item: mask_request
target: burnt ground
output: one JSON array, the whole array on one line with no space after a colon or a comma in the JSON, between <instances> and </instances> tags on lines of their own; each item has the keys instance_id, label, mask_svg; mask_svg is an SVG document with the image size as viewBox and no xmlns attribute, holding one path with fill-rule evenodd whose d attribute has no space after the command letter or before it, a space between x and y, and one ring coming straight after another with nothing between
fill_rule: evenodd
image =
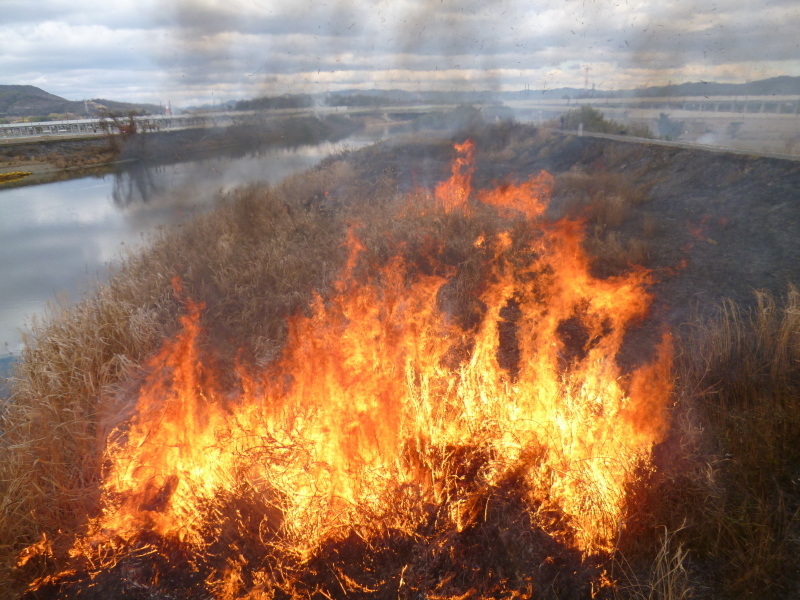
<instances>
[{"instance_id":1,"label":"burnt ground","mask_svg":"<svg viewBox=\"0 0 800 600\"><path fill-rule=\"evenodd\" d=\"M800 282L800 163L786 160L621 142L572 138L564 145L577 145L582 152L581 163L589 169L610 169L629 174L634 181L647 189L646 202L634 209L628 222L623 225L621 233L643 237L639 230L644 220L655 222L655 228L645 239L650 245L651 268L655 269L659 280L654 290L670 325L676 325L690 318L694 310L728 297L745 307L754 304L753 289L766 289L776 295L784 295L788 284Z\"/></svg>"},{"instance_id":2,"label":"burnt ground","mask_svg":"<svg viewBox=\"0 0 800 600\"><path fill-rule=\"evenodd\" d=\"M619 227L620 238L639 238L649 247L647 265L655 274L653 318L646 327L652 334L662 321L674 330L698 317L703 317L725 297L745 308L753 307L756 300L752 290L767 290L777 297L785 295L790 284L800 284L800 162L762 157L679 148L671 148L643 143L571 137L556 140L553 156L542 160L521 158L522 173L544 168L559 172L577 167L589 173L611 171L627 174L633 183L644 188L645 202L631 209L630 215Z\"/></svg>"},{"instance_id":3,"label":"burnt ground","mask_svg":"<svg viewBox=\"0 0 800 600\"><path fill-rule=\"evenodd\" d=\"M708 312L725 297L748 309L755 304L754 290L767 290L777 297L785 296L789 284L800 284L800 161L664 146L638 141L621 141L550 133L543 135L524 125L514 125L517 132L501 125L468 134L476 141L476 170L472 184L477 190L511 180L522 180L544 169L556 176L566 173L582 173L590 177L620 172L641 194L642 202L632 207L615 230L621 241L639 239L647 249L644 264L654 272L652 317L636 331L652 341L665 322L673 331ZM435 141L420 139L409 142L385 143L349 157L374 185L387 174L393 177L401 191L420 186L432 189L436 182L448 176L453 152L450 139ZM565 210L557 184L549 216L560 216ZM643 357L637 347L625 361L639 362Z\"/></svg>"}]
</instances>

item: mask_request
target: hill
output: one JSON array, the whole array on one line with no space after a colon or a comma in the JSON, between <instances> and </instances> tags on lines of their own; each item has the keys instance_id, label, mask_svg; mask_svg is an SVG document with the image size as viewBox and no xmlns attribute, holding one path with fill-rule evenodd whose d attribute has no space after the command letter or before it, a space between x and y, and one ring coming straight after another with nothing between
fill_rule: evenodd
<instances>
[{"instance_id":1,"label":"hill","mask_svg":"<svg viewBox=\"0 0 800 600\"><path fill-rule=\"evenodd\" d=\"M455 92L433 91L411 92L400 90L359 90L353 89L328 93L328 103L333 105L330 99L346 99L350 105L358 104L359 97L366 104L379 102L402 104L416 104L420 102L434 104L467 103L479 103L501 101L594 97L599 98L638 97L693 96L800 95L800 77L781 76L745 83L721 83L709 81L702 81L612 91L596 89L589 90L571 87L498 92L486 91L473 91Z\"/></svg>"},{"instance_id":2,"label":"hill","mask_svg":"<svg viewBox=\"0 0 800 600\"><path fill-rule=\"evenodd\" d=\"M54 112L63 112L69 101L63 98L54 95L34 86L26 85L0 85L0 116L23 116Z\"/></svg>"},{"instance_id":3,"label":"hill","mask_svg":"<svg viewBox=\"0 0 800 600\"><path fill-rule=\"evenodd\" d=\"M630 95L648 97L675 96L709 96L780 95L791 95L800 94L800 77L781 76L741 84L721 83L701 81L672 85L651 87L639 90L629 90Z\"/></svg>"},{"instance_id":4,"label":"hill","mask_svg":"<svg viewBox=\"0 0 800 600\"><path fill-rule=\"evenodd\" d=\"M20 118L32 118L36 120L47 120L52 115L62 118L66 115L75 116L95 116L101 113L103 109L122 114L132 111L142 112L146 114L160 112L160 107L156 105L119 102L99 98L85 101L71 101L47 92L37 87L28 85L0 85L0 118L9 118L13 120Z\"/></svg>"}]
</instances>

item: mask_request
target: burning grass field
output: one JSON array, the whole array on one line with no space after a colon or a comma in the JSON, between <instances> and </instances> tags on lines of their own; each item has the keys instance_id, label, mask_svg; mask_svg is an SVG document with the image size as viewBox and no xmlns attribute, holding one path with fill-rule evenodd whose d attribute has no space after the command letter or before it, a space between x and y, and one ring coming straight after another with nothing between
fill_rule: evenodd
<instances>
[{"instance_id":1,"label":"burning grass field","mask_svg":"<svg viewBox=\"0 0 800 600\"><path fill-rule=\"evenodd\" d=\"M706 220L673 223L662 212L670 194L658 172L660 153L645 159L631 146L575 141L508 124L478 129L451 141L419 137L328 160L320 168L272 188L252 187L231 194L216 210L158 238L143 253L128 257L112 280L75 306L56 306L32 327L2 415L0 446L0 540L6 596L32 598L701 598L788 597L798 592L800 293L788 286L781 301L759 291L750 309L726 300L687 318L682 293L705 256L726 241ZM734 185L733 167L716 176Z\"/></svg>"}]
</instances>

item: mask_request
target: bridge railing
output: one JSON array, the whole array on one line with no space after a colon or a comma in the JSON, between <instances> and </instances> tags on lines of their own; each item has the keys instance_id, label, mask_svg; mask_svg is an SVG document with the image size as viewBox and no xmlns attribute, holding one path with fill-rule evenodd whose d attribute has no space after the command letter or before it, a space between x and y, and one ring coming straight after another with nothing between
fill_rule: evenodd
<instances>
[{"instance_id":1,"label":"bridge railing","mask_svg":"<svg viewBox=\"0 0 800 600\"><path fill-rule=\"evenodd\" d=\"M105 133L120 133L119 125L124 126L127 120L122 118L114 119L95 117L94 118L0 124L0 139L27 137L46 137L64 135L101 135ZM171 115L150 115L134 117L138 132L146 133L167 130L231 125L251 117L256 111L228 112Z\"/></svg>"}]
</instances>

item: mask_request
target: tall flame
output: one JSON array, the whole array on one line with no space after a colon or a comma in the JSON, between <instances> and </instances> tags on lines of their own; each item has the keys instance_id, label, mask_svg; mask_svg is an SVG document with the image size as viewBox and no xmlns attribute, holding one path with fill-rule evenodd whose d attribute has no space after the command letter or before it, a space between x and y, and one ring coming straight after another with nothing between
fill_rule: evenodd
<instances>
[{"instance_id":1,"label":"tall flame","mask_svg":"<svg viewBox=\"0 0 800 600\"><path fill-rule=\"evenodd\" d=\"M437 186L434 194L437 206L445 213L449 213L457 211L466 212L469 208L467 202L471 193L471 178L474 171L474 143L467 139L464 143L454 145L457 155L452 164L450 179L444 181Z\"/></svg>"},{"instance_id":2,"label":"tall flame","mask_svg":"<svg viewBox=\"0 0 800 600\"><path fill-rule=\"evenodd\" d=\"M275 506L281 519L272 532L305 554L366 519L395 519L398 493L423 504L447 505L454 529L463 529L472 518L467 497L459 494L447 465L460 448L481 449L480 478L491 487L515 472L524 473L531 506L555 506L572 525L575 543L586 552L609 549L620 527L626 485L636 464L648 460L650 449L665 434L664 406L670 392L671 344L665 335L653 362L626 376L615 362L628 324L646 315L651 298L646 290L650 275L642 268L609 280L594 277L581 243L581 225L570 220L542 221L553 181L545 172L527 182L480 194L479 200L534 233L522 244L506 231L474 243L487 251L486 282L480 295L481 317L475 327L463 329L440 299L451 275L421 275L398 255L360 280L353 271L366 250L352 231L348 241L351 256L330 297L315 299L310 315L292 316L284 354L265 372L218 373L199 327L203 306L188 301L181 333L149 361L150 376L141 389L133 417L108 439L103 509L88 537L100 543L113 537L130 539L147 531L195 545L203 545L203 513L215 498L245 484ZM434 200L445 214L467 210L472 168L472 145L461 145L451 179L437 187ZM425 516L411 507L405 517L410 523Z\"/></svg>"}]
</instances>

